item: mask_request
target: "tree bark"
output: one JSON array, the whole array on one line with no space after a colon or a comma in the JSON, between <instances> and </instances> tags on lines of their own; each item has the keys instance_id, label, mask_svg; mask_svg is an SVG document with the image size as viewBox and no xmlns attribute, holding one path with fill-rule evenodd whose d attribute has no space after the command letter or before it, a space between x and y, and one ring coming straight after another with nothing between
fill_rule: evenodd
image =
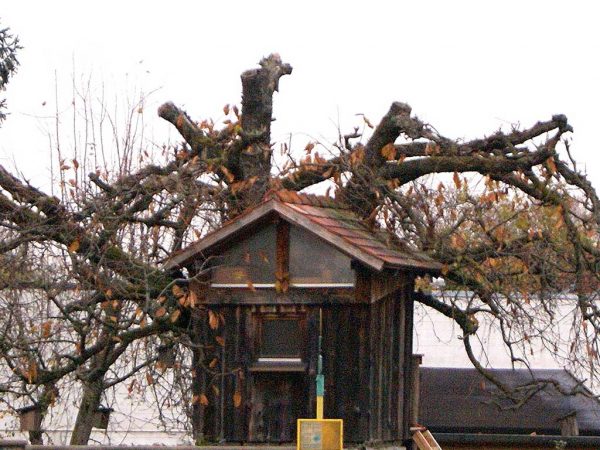
<instances>
[{"instance_id":1,"label":"tree bark","mask_svg":"<svg viewBox=\"0 0 600 450\"><path fill-rule=\"evenodd\" d=\"M261 60L259 69L248 70L241 75L242 85L242 100L241 131L242 145L237 149L238 155L233 155L233 159L238 161L236 172L242 181L250 181L247 187L232 197L233 210L231 215L237 214L260 201L268 189L271 172L271 153L270 126L273 119L273 93L278 90L279 79L284 75L291 74L293 68L288 64L283 63L278 54L273 54Z\"/></svg>"},{"instance_id":2,"label":"tree bark","mask_svg":"<svg viewBox=\"0 0 600 450\"><path fill-rule=\"evenodd\" d=\"M422 127L421 122L410 117L411 107L405 103L394 102L375 130L364 148L364 158L361 164L353 166L353 175L342 192L342 196L348 205L360 216L367 218L378 204L377 187L372 182L377 176L377 172L386 163L386 159L380 152L386 145L391 144L403 133L410 135L418 135Z\"/></svg>"},{"instance_id":3,"label":"tree bark","mask_svg":"<svg viewBox=\"0 0 600 450\"><path fill-rule=\"evenodd\" d=\"M29 431L29 440L32 445L43 445L43 433L42 424L49 408L58 396L58 391L54 383L46 383L44 387L42 394L39 401L40 415L39 422L35 424L36 428L37 429Z\"/></svg>"},{"instance_id":4,"label":"tree bark","mask_svg":"<svg viewBox=\"0 0 600 450\"><path fill-rule=\"evenodd\" d=\"M104 386L103 381L103 377L98 378L84 383L81 401L74 428L71 436L70 445L86 445L89 440L93 426L93 421L94 415L99 407Z\"/></svg>"},{"instance_id":5,"label":"tree bark","mask_svg":"<svg viewBox=\"0 0 600 450\"><path fill-rule=\"evenodd\" d=\"M33 445L43 445L43 432L41 428L41 423L43 419L43 417L40 421L39 428L35 430L31 430L28 432L30 444Z\"/></svg>"}]
</instances>

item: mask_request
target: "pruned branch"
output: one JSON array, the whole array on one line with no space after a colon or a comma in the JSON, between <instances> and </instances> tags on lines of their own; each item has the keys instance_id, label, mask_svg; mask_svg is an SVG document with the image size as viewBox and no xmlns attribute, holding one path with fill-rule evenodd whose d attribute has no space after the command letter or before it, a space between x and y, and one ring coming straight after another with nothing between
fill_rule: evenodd
<instances>
[{"instance_id":1,"label":"pruned branch","mask_svg":"<svg viewBox=\"0 0 600 450\"><path fill-rule=\"evenodd\" d=\"M258 143L270 146L270 126L272 119L273 105L273 93L278 90L279 80L282 76L292 74L292 66L283 62L278 54L272 54L260 61L260 68L246 71L241 75L242 85L242 113L241 124L244 142L248 145Z\"/></svg>"},{"instance_id":2,"label":"pruned branch","mask_svg":"<svg viewBox=\"0 0 600 450\"><path fill-rule=\"evenodd\" d=\"M220 152L215 146L215 142L204 133L190 118L186 112L180 109L171 102L168 102L159 107L158 112L159 116L173 125L179 132L191 149L191 155L201 157L202 159L215 158L220 156Z\"/></svg>"}]
</instances>

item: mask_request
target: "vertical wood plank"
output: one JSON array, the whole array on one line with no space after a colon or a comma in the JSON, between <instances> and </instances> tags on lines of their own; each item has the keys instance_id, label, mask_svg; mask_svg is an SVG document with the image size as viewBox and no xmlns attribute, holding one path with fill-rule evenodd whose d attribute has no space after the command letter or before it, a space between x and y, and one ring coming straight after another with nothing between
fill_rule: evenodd
<instances>
[{"instance_id":1,"label":"vertical wood plank","mask_svg":"<svg viewBox=\"0 0 600 450\"><path fill-rule=\"evenodd\" d=\"M394 378L397 362L394 357L394 348L397 338L394 317L394 312L395 296L392 294L387 297L386 302L387 341L385 346L387 365L387 370L386 385L387 389L385 399L385 407L386 411L385 416L385 439L389 441L394 438L394 428L393 416L394 404L393 397L396 395L394 390L395 386Z\"/></svg>"},{"instance_id":2,"label":"vertical wood plank","mask_svg":"<svg viewBox=\"0 0 600 450\"><path fill-rule=\"evenodd\" d=\"M358 304L364 302L369 303L371 296L371 273L363 266L359 264L355 264L353 267L355 271L355 291L354 289L355 300Z\"/></svg>"},{"instance_id":3,"label":"vertical wood plank","mask_svg":"<svg viewBox=\"0 0 600 450\"><path fill-rule=\"evenodd\" d=\"M369 329L370 331L368 336L369 348L368 356L369 366L369 427L368 440L374 440L376 436L376 426L377 422L376 411L376 391L377 387L376 380L376 369L377 367L375 349L376 336L378 327L377 320L377 304L371 304L369 311Z\"/></svg>"},{"instance_id":4,"label":"vertical wood plank","mask_svg":"<svg viewBox=\"0 0 600 450\"><path fill-rule=\"evenodd\" d=\"M345 306L337 305L327 307L324 311L324 340L323 344L324 356L324 368L326 384L325 403L325 416L331 418L339 418L344 420L344 438L346 442L365 442L369 435L368 425L369 409L369 360L368 335L369 305L363 305Z\"/></svg>"},{"instance_id":5,"label":"vertical wood plank","mask_svg":"<svg viewBox=\"0 0 600 450\"><path fill-rule=\"evenodd\" d=\"M359 343L359 376L358 376L360 388L359 392L360 404L357 406L360 419L360 433L358 437L359 441L367 441L369 438L370 414L370 365L369 354L370 356L369 345L371 332L370 325L370 317L371 305L365 305L361 310L361 325L359 333L360 340Z\"/></svg>"},{"instance_id":6,"label":"vertical wood plank","mask_svg":"<svg viewBox=\"0 0 600 450\"><path fill-rule=\"evenodd\" d=\"M405 311L405 294L404 290L396 291L395 306L395 312L394 316L397 324L396 328L398 335L397 344L395 350L395 356L397 361L398 367L396 394L394 405L396 412L396 439L403 439L404 404L405 372L407 369L405 361L405 348L406 334Z\"/></svg>"},{"instance_id":7,"label":"vertical wood plank","mask_svg":"<svg viewBox=\"0 0 600 450\"><path fill-rule=\"evenodd\" d=\"M405 342L404 349L405 371L404 405L403 410L404 417L403 438L410 439L410 424L408 423L411 416L411 404L410 406L411 393L413 386L411 374L411 367L413 340L414 312L414 301L412 295L412 287L415 279L411 277L411 281L405 285L404 292L405 302L404 300L405 324Z\"/></svg>"},{"instance_id":8,"label":"vertical wood plank","mask_svg":"<svg viewBox=\"0 0 600 450\"><path fill-rule=\"evenodd\" d=\"M288 222L284 220L279 220L277 224L276 239L276 271L275 275L276 281L276 288L277 292L287 292L289 288L289 244L290 240L289 236L290 232L290 226Z\"/></svg>"},{"instance_id":9,"label":"vertical wood plank","mask_svg":"<svg viewBox=\"0 0 600 450\"><path fill-rule=\"evenodd\" d=\"M384 341L384 335L386 330L385 309L385 301L381 301L377 303L378 309L377 347L377 356L378 360L377 367L378 371L377 394L377 439L383 439L383 423L384 419L383 412L383 402L385 386L384 379L385 368L384 347L383 349Z\"/></svg>"},{"instance_id":10,"label":"vertical wood plank","mask_svg":"<svg viewBox=\"0 0 600 450\"><path fill-rule=\"evenodd\" d=\"M206 432L205 427L205 407L201 404L199 400L205 389L205 381L206 373L202 370L203 360L203 352L200 346L201 344L204 327L201 321L200 310L194 310L192 314L192 343L195 344L192 350L192 385L191 383L193 403L192 404L192 426L193 438L195 442L204 440Z\"/></svg>"}]
</instances>

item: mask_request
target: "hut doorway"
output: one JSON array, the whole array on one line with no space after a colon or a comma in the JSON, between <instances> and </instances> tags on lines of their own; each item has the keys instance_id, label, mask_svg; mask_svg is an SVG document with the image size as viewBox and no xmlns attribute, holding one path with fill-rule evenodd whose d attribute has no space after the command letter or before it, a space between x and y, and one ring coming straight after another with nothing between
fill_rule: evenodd
<instances>
[{"instance_id":1,"label":"hut doorway","mask_svg":"<svg viewBox=\"0 0 600 450\"><path fill-rule=\"evenodd\" d=\"M296 438L296 419L300 417L307 417L307 410L308 388L305 374L299 373L275 373L263 372L253 374L253 398L250 417L250 441L255 442L276 443L293 442Z\"/></svg>"}]
</instances>

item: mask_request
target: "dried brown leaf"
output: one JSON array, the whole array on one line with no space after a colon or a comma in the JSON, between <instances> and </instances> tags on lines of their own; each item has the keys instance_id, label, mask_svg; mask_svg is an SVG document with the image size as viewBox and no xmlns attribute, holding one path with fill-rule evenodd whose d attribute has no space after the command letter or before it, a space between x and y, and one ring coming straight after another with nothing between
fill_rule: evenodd
<instances>
[{"instance_id":1,"label":"dried brown leaf","mask_svg":"<svg viewBox=\"0 0 600 450\"><path fill-rule=\"evenodd\" d=\"M183 297L186 293L184 289L179 286L175 284L172 288L173 295L177 298Z\"/></svg>"},{"instance_id":2,"label":"dried brown leaf","mask_svg":"<svg viewBox=\"0 0 600 450\"><path fill-rule=\"evenodd\" d=\"M214 330L218 328L219 324L219 320L217 314L216 315L213 311L209 310L208 312L209 324L210 328Z\"/></svg>"},{"instance_id":3,"label":"dried brown leaf","mask_svg":"<svg viewBox=\"0 0 600 450\"><path fill-rule=\"evenodd\" d=\"M396 150L393 143L387 143L381 150L381 154L387 161L391 161L395 159L396 155Z\"/></svg>"},{"instance_id":4,"label":"dried brown leaf","mask_svg":"<svg viewBox=\"0 0 600 450\"><path fill-rule=\"evenodd\" d=\"M240 392L239 391L235 391L233 398L234 407L237 408L241 406L242 401L242 397Z\"/></svg>"},{"instance_id":5,"label":"dried brown leaf","mask_svg":"<svg viewBox=\"0 0 600 450\"><path fill-rule=\"evenodd\" d=\"M462 185L462 183L459 175L458 172L455 171L453 175L453 180L455 185L457 189L460 189Z\"/></svg>"},{"instance_id":6,"label":"dried brown leaf","mask_svg":"<svg viewBox=\"0 0 600 450\"><path fill-rule=\"evenodd\" d=\"M80 243L78 239L76 239L68 246L68 250L70 253L74 253L78 251L80 247Z\"/></svg>"},{"instance_id":7,"label":"dried brown leaf","mask_svg":"<svg viewBox=\"0 0 600 450\"><path fill-rule=\"evenodd\" d=\"M179 309L176 309L171 313L170 318L169 318L172 323L175 323L180 316L181 315L181 311Z\"/></svg>"}]
</instances>

